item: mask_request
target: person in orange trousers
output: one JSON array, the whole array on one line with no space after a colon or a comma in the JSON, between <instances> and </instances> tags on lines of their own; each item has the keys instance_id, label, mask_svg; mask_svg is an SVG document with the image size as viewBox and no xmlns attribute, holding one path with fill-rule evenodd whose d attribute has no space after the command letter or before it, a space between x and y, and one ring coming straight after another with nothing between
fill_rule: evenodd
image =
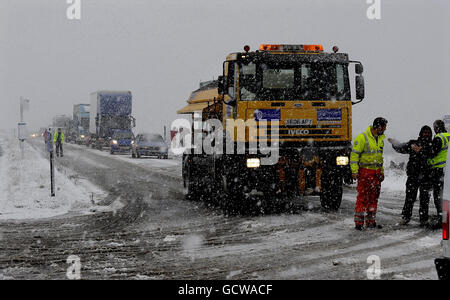
<instances>
[{"instance_id":1,"label":"person in orange trousers","mask_svg":"<svg viewBox=\"0 0 450 300\"><path fill-rule=\"evenodd\" d=\"M376 222L376 216L379 194L380 196L381 183L384 179L383 159L384 139L384 135L387 125L387 120L380 117L374 120L372 125L364 132L358 135L354 142L352 152L350 157L350 161L353 179L358 180L357 189L358 193L355 208L355 214L354 218L355 224L355 229L362 230L365 222L366 227L371 228L382 228Z\"/></svg>"},{"instance_id":2,"label":"person in orange trousers","mask_svg":"<svg viewBox=\"0 0 450 300\"><path fill-rule=\"evenodd\" d=\"M381 170L372 170L361 168L358 174L359 180L358 178L357 193L358 191L357 199L355 207L355 228L359 230L363 227L365 220L366 228L372 228L376 227L376 216L379 194L380 196L381 184L384 176Z\"/></svg>"}]
</instances>

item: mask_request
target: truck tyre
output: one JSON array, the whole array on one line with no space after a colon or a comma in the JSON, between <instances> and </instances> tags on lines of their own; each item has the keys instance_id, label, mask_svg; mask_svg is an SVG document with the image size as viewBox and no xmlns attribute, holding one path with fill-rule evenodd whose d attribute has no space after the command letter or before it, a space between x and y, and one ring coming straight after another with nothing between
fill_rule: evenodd
<instances>
[{"instance_id":1,"label":"truck tyre","mask_svg":"<svg viewBox=\"0 0 450 300\"><path fill-rule=\"evenodd\" d=\"M337 170L331 170L325 171L325 169L322 175L321 186L321 193L320 197L321 203L322 208L333 211L337 211L340 207L342 201L343 191L343 178L339 175Z\"/></svg>"},{"instance_id":2,"label":"truck tyre","mask_svg":"<svg viewBox=\"0 0 450 300\"><path fill-rule=\"evenodd\" d=\"M185 190L185 200L192 201L197 199L199 195L198 177L196 175L194 170L195 166L186 158L183 162L183 183Z\"/></svg>"},{"instance_id":3,"label":"truck tyre","mask_svg":"<svg viewBox=\"0 0 450 300\"><path fill-rule=\"evenodd\" d=\"M245 201L243 200L244 196L243 190L240 184L233 179L236 177L231 174L222 174L220 180L221 185L220 192L218 196L220 200L220 203L225 213L229 215L234 215L241 214L244 210L244 206Z\"/></svg>"}]
</instances>

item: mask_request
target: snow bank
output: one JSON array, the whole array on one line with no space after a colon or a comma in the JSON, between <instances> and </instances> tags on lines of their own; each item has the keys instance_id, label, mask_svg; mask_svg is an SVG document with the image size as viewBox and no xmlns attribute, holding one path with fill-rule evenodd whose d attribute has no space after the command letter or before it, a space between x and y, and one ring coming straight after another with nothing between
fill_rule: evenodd
<instances>
[{"instance_id":1,"label":"snow bank","mask_svg":"<svg viewBox=\"0 0 450 300\"><path fill-rule=\"evenodd\" d=\"M91 184L76 179L73 181L65 174L60 173L55 169L55 197L50 197L50 173L49 162L41 156L39 152L26 142L23 143L23 155L20 149L19 141L12 136L4 134L0 136L0 146L1 150L0 163L0 220L11 219L27 219L46 218L69 213L89 213L94 206L91 200L91 194L105 194L102 190Z\"/></svg>"}]
</instances>

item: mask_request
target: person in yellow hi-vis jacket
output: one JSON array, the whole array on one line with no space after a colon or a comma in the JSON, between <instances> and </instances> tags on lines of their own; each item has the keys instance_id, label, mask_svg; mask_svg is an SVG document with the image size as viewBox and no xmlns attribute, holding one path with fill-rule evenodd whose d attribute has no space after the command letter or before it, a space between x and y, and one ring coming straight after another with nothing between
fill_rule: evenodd
<instances>
[{"instance_id":1,"label":"person in yellow hi-vis jacket","mask_svg":"<svg viewBox=\"0 0 450 300\"><path fill-rule=\"evenodd\" d=\"M367 228L382 228L376 222L376 215L378 202L381 186L381 182L384 181L383 156L385 132L388 122L385 118L378 117L373 121L373 125L368 128L365 132L358 135L355 140L350 158L351 169L353 179L358 180L357 189L358 193L355 208L355 229L362 230L365 222Z\"/></svg>"},{"instance_id":2,"label":"person in yellow hi-vis jacket","mask_svg":"<svg viewBox=\"0 0 450 300\"><path fill-rule=\"evenodd\" d=\"M63 149L62 145L64 141L64 134L61 129L62 128L58 128L58 129L54 134L53 139L53 143L55 144L56 150L56 154L58 158L60 156L63 157Z\"/></svg>"},{"instance_id":3,"label":"person in yellow hi-vis jacket","mask_svg":"<svg viewBox=\"0 0 450 300\"><path fill-rule=\"evenodd\" d=\"M440 120L436 120L433 124L434 130L436 134L432 142L432 154L430 159L428 159L428 164L430 165L431 169L430 179L432 184L433 196L437 212L437 223L430 227L434 229L442 228L442 202L444 183L444 169L446 165L447 161L448 152L448 148L450 141L450 134L447 132L444 121Z\"/></svg>"}]
</instances>

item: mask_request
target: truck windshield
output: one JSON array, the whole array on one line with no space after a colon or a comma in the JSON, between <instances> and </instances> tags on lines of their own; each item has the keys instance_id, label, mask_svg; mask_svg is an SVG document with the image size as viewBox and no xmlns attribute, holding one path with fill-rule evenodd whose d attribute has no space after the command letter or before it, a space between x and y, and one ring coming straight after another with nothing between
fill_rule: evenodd
<instances>
[{"instance_id":1,"label":"truck windshield","mask_svg":"<svg viewBox=\"0 0 450 300\"><path fill-rule=\"evenodd\" d=\"M102 118L103 126L114 129L130 129L132 128L131 124L131 120L129 116L105 116Z\"/></svg>"},{"instance_id":2,"label":"truck windshield","mask_svg":"<svg viewBox=\"0 0 450 300\"><path fill-rule=\"evenodd\" d=\"M240 82L240 99L246 101L259 100L350 100L351 96L347 68L346 64L330 63L278 63L274 62L266 63L256 63L250 62L248 65L242 64L240 68L239 78Z\"/></svg>"},{"instance_id":3,"label":"truck windshield","mask_svg":"<svg viewBox=\"0 0 450 300\"><path fill-rule=\"evenodd\" d=\"M85 128L83 129L88 129L89 127L89 118L81 118L81 121L79 126Z\"/></svg>"},{"instance_id":4,"label":"truck windshield","mask_svg":"<svg viewBox=\"0 0 450 300\"><path fill-rule=\"evenodd\" d=\"M114 134L114 138L119 139L133 139L133 137L132 133L128 132L119 132Z\"/></svg>"}]
</instances>

